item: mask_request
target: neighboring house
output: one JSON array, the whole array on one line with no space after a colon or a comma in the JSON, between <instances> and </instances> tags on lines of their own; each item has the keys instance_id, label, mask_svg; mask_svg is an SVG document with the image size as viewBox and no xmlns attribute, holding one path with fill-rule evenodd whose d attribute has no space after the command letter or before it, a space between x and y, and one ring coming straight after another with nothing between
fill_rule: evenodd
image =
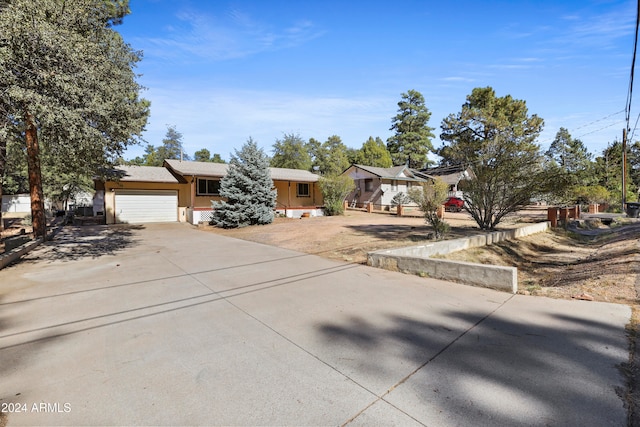
<instances>
[{"instance_id":1,"label":"neighboring house","mask_svg":"<svg viewBox=\"0 0 640 427\"><path fill-rule=\"evenodd\" d=\"M18 194L14 195L2 195L1 211L2 213L31 214L31 201L30 194ZM45 198L44 203L45 210L50 211L54 209L54 205L50 199ZM18 215L22 217L26 215Z\"/></svg>"},{"instance_id":2,"label":"neighboring house","mask_svg":"<svg viewBox=\"0 0 640 427\"><path fill-rule=\"evenodd\" d=\"M472 179L474 176L471 169L458 166L442 166L431 168L423 169L420 171L415 171L416 176L423 177L436 177L441 179L449 185L449 197L454 197L463 198L463 193L459 189L459 185L460 181L465 180Z\"/></svg>"},{"instance_id":3,"label":"neighboring house","mask_svg":"<svg viewBox=\"0 0 640 427\"><path fill-rule=\"evenodd\" d=\"M219 194L221 179L227 174L228 164L171 160L165 160L163 167L135 166L121 166L116 169L114 178L107 181L96 181L97 194L104 194L104 210L107 224L120 223L166 222L171 221L189 222L194 224L211 221L212 211L211 201L224 199ZM308 213L312 216L321 216L323 200L318 183L319 176L304 170L269 168L277 194L276 213L291 217L299 217L304 213Z\"/></svg>"},{"instance_id":4,"label":"neighboring house","mask_svg":"<svg viewBox=\"0 0 640 427\"><path fill-rule=\"evenodd\" d=\"M1 213L31 213L31 200L29 194L18 194L16 195L3 195L1 202Z\"/></svg>"},{"instance_id":5,"label":"neighboring house","mask_svg":"<svg viewBox=\"0 0 640 427\"><path fill-rule=\"evenodd\" d=\"M362 165L354 164L343 172L343 174L353 179L355 184L355 189L345 198L351 207L364 207L371 203L375 209L388 209L394 196L400 192L407 194L410 188L429 181L430 177L424 174L417 175L415 171L406 166L397 166L389 168L374 167Z\"/></svg>"}]
</instances>

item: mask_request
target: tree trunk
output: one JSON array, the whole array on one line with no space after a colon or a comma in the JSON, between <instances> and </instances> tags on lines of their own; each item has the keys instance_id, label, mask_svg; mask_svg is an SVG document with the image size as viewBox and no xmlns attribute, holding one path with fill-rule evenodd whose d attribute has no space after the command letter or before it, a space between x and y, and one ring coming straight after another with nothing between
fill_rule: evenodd
<instances>
[{"instance_id":1,"label":"tree trunk","mask_svg":"<svg viewBox=\"0 0 640 427\"><path fill-rule=\"evenodd\" d=\"M3 193L2 188L2 184L4 181L6 170L7 141L5 137L4 139L0 140L0 205L1 207L1 202ZM4 230L4 222L2 218L2 211L0 207L0 232L1 234Z\"/></svg>"},{"instance_id":2,"label":"tree trunk","mask_svg":"<svg viewBox=\"0 0 640 427\"><path fill-rule=\"evenodd\" d=\"M40 163L40 157L39 146L37 136L37 129L34 116L29 112L25 110L25 135L27 152L28 172L31 202L32 223L34 235L37 238L41 237L46 240L46 222L44 208L44 203Z\"/></svg>"}]
</instances>

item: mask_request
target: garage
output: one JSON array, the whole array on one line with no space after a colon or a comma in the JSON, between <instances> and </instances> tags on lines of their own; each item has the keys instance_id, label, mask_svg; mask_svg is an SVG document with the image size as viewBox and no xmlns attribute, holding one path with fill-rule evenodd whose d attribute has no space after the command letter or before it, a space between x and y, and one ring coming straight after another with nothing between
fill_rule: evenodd
<instances>
[{"instance_id":1,"label":"garage","mask_svg":"<svg viewBox=\"0 0 640 427\"><path fill-rule=\"evenodd\" d=\"M116 190L115 195L115 203L116 223L141 223L164 222L174 222L178 220L178 193L174 190Z\"/></svg>"}]
</instances>

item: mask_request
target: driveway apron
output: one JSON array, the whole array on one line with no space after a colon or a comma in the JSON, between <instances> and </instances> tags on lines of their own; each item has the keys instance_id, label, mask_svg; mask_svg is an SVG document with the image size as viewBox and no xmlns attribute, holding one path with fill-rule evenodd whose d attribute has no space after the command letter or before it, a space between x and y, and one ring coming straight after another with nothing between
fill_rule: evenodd
<instances>
[{"instance_id":1,"label":"driveway apron","mask_svg":"<svg viewBox=\"0 0 640 427\"><path fill-rule=\"evenodd\" d=\"M206 233L184 224L149 224L140 226L68 227L13 266L0 270L0 404L10 425L603 425L625 425L627 412L617 392L626 386L618 366L629 359L625 329L631 309L623 305L522 296L333 261L316 256Z\"/></svg>"}]
</instances>

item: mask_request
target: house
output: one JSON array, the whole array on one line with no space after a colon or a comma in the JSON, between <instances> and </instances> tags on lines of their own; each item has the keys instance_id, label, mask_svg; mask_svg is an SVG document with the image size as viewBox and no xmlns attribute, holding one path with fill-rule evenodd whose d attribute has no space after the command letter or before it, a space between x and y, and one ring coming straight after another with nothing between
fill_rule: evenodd
<instances>
[{"instance_id":1,"label":"house","mask_svg":"<svg viewBox=\"0 0 640 427\"><path fill-rule=\"evenodd\" d=\"M15 195L2 195L1 202L1 211L3 214L8 213L14 213L27 214L31 213L31 199L29 194L17 194Z\"/></svg>"},{"instance_id":2,"label":"house","mask_svg":"<svg viewBox=\"0 0 640 427\"><path fill-rule=\"evenodd\" d=\"M436 177L441 179L449 185L449 197L454 197L463 198L463 193L459 189L459 181L471 179L474 177L472 170L461 166L440 166L438 167L423 169L419 171L415 171L416 176L423 177Z\"/></svg>"},{"instance_id":3,"label":"house","mask_svg":"<svg viewBox=\"0 0 640 427\"><path fill-rule=\"evenodd\" d=\"M165 160L163 167L137 166L121 166L115 169L108 180L96 180L96 200L104 200L104 213L107 224L180 221L194 224L210 221L213 213L211 202L215 200L223 200L219 193L221 179L226 175L229 165L217 163L171 160ZM318 183L318 175L302 170L275 168L270 168L271 175L277 194L276 213L289 217L299 217L304 213L308 213L312 216L321 216L323 200Z\"/></svg>"},{"instance_id":4,"label":"house","mask_svg":"<svg viewBox=\"0 0 640 427\"><path fill-rule=\"evenodd\" d=\"M342 173L352 178L355 184L355 189L347 197L347 202L353 207L364 207L372 203L375 209L388 209L394 196L401 192L406 194L411 187L427 182L432 178L425 174L418 174L407 166L398 166L387 168L375 167L353 164Z\"/></svg>"},{"instance_id":5,"label":"house","mask_svg":"<svg viewBox=\"0 0 640 427\"><path fill-rule=\"evenodd\" d=\"M27 216L31 214L31 196L27 192L26 194L2 195L1 213L6 214L17 214L17 216ZM44 201L45 210L50 211L61 209L69 208L69 209L81 206L91 206L93 194L86 191L81 191L73 194L67 201L52 200L51 198L46 197Z\"/></svg>"}]
</instances>

